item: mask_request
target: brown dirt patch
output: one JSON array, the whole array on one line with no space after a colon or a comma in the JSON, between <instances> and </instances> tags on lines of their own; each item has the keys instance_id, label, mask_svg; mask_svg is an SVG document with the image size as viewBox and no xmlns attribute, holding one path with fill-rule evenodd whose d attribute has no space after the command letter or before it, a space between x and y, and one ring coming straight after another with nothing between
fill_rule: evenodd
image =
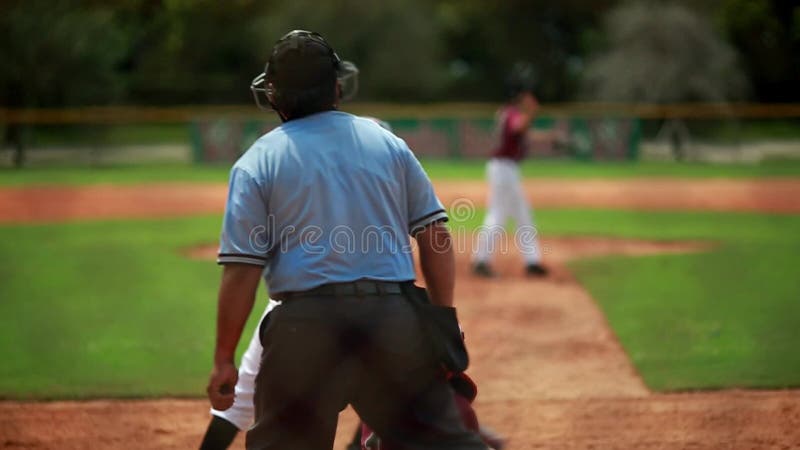
<instances>
[{"instance_id":1,"label":"brown dirt patch","mask_svg":"<svg viewBox=\"0 0 800 450\"><path fill-rule=\"evenodd\" d=\"M746 392L728 391L690 394L660 395L632 398L541 399L533 401L526 399L491 402L479 400L477 408L484 422L492 424L510 438L509 450L541 449L791 449L800 447L800 393L793 391ZM37 403L0 402L0 449L50 449L73 450L96 449L196 449L207 421L207 402L203 400L165 400L146 401L112 401ZM342 415L335 448L342 450L355 426L355 415L348 409ZM244 439L240 436L232 448L242 449Z\"/></svg>"},{"instance_id":2,"label":"brown dirt patch","mask_svg":"<svg viewBox=\"0 0 800 450\"><path fill-rule=\"evenodd\" d=\"M648 178L620 180L525 180L524 185L527 194L535 207L560 207L605 208L640 210L686 210L745 211L779 213L800 213L800 179L776 180L735 180L729 179L709 180ZM486 202L486 187L482 181L436 181L437 192L444 203L448 205L460 198L466 198L481 204Z\"/></svg>"},{"instance_id":3,"label":"brown dirt patch","mask_svg":"<svg viewBox=\"0 0 800 450\"><path fill-rule=\"evenodd\" d=\"M525 182L526 191L536 207L561 207L610 208L644 210L684 210L755 211L775 213L800 213L800 180L697 180L636 179L632 180L529 180ZM174 217L194 214L219 213L224 209L227 187L223 184L181 183L166 183L129 186L108 185L6 188L0 189L0 223L22 223L97 219ZM484 181L445 181L436 181L436 189L445 204L450 205L458 199L467 199L479 205L484 204L486 195Z\"/></svg>"},{"instance_id":4,"label":"brown dirt patch","mask_svg":"<svg viewBox=\"0 0 800 450\"><path fill-rule=\"evenodd\" d=\"M701 247L696 243L671 243L593 238L569 239L547 239L543 244L549 249L544 259L554 273L543 279L532 279L524 276L522 259L514 250L504 255L497 255L494 266L499 275L496 279L482 279L471 276L469 255L461 252L457 258L457 294L459 313L474 363L469 371L481 389L480 400L491 403L525 399L572 399L598 397L645 397L648 392L608 326L602 313L586 291L575 281L562 263L567 260L616 253L619 249L631 254L658 253L660 248L669 251L695 251ZM617 248L612 246L612 242L625 243Z\"/></svg>"},{"instance_id":5,"label":"brown dirt patch","mask_svg":"<svg viewBox=\"0 0 800 450\"><path fill-rule=\"evenodd\" d=\"M21 223L88 220L97 219L143 218L178 217L196 214L218 213L224 209L227 194L225 185L213 184L147 184L134 186L110 185L44 187L7 188L0 189L0 223Z\"/></svg>"}]
</instances>

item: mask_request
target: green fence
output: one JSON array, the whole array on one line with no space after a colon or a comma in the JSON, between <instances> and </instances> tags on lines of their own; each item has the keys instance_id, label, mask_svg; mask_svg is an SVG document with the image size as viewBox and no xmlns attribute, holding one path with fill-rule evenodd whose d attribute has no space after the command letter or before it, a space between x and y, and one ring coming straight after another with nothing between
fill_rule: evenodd
<instances>
[{"instance_id":1,"label":"green fence","mask_svg":"<svg viewBox=\"0 0 800 450\"><path fill-rule=\"evenodd\" d=\"M584 160L635 160L638 156L641 137L641 124L638 118L593 118L576 117L568 118L540 117L533 123L529 149L529 158L572 158ZM418 156L444 158L487 158L496 142L493 119L434 118L430 119L400 118L387 120L395 133L406 141ZM262 121L227 119L210 119L191 122L191 131L194 160L198 162L209 162L234 161L261 135L280 124L276 121Z\"/></svg>"}]
</instances>

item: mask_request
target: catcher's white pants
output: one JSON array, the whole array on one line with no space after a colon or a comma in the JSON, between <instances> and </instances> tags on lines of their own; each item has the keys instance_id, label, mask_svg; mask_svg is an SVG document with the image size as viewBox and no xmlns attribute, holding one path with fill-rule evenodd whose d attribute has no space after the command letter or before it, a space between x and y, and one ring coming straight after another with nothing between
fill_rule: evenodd
<instances>
[{"instance_id":1,"label":"catcher's white pants","mask_svg":"<svg viewBox=\"0 0 800 450\"><path fill-rule=\"evenodd\" d=\"M247 430L254 423L254 404L255 378L259 370L260 362L263 350L260 340L259 333L261 322L267 314L281 303L270 299L267 307L264 312L245 352L242 357L238 373L238 380L235 386L235 395L234 404L228 409L222 412L211 408L211 414L222 418L233 424L240 430Z\"/></svg>"},{"instance_id":2,"label":"catcher's white pants","mask_svg":"<svg viewBox=\"0 0 800 450\"><path fill-rule=\"evenodd\" d=\"M477 244L474 256L474 262L488 262L495 251L507 252L511 240L516 243L527 265L540 263L541 257L537 231L534 227L529 206L522 187L518 164L512 160L493 158L487 164L487 174L489 189L487 212L483 225L478 232ZM517 228L514 234L502 232L509 219L514 219Z\"/></svg>"}]
</instances>

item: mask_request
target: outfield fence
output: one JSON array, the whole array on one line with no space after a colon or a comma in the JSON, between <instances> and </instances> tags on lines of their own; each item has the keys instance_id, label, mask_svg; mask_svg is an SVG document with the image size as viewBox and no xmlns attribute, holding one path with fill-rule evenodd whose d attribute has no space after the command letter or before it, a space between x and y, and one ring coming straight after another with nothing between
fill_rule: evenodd
<instances>
[{"instance_id":1,"label":"outfield fence","mask_svg":"<svg viewBox=\"0 0 800 450\"><path fill-rule=\"evenodd\" d=\"M533 127L530 156L545 158L572 158L584 160L633 160L640 157L645 140L651 148L660 145L669 158L686 158L699 142L723 142L728 156L756 130L755 136L767 140L773 138L800 142L800 104L684 104L660 105L592 103L542 105ZM114 106L61 109L0 109L0 125L4 130L6 152L25 147L32 149L71 147L84 147L95 160L111 148L125 145L152 148L160 144L174 144L187 154L186 160L197 162L229 162L234 160L259 136L280 124L274 115L249 106L207 106L151 107ZM384 119L420 156L448 158L485 158L494 143L494 114L499 105L488 103L387 104L378 103L355 103L344 106L348 112ZM791 151L793 143L784 145Z\"/></svg>"}]
</instances>

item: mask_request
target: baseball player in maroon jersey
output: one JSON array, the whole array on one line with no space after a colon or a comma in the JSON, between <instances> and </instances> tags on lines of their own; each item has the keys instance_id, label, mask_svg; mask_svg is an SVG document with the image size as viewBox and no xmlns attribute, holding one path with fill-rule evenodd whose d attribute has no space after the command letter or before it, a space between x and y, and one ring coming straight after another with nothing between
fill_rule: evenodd
<instances>
[{"instance_id":1,"label":"baseball player in maroon jersey","mask_svg":"<svg viewBox=\"0 0 800 450\"><path fill-rule=\"evenodd\" d=\"M496 133L499 139L487 166L487 175L489 187L489 194L486 217L478 236L478 241L473 260L473 270L476 275L487 277L495 276L490 261L496 242L508 220L513 218L517 227L514 237L525 261L525 271L530 276L543 276L547 274L546 268L542 265L537 233L531 218L531 212L522 187L519 164L526 156L528 133L531 123L539 106L530 82L523 80L515 80L509 83L509 102L497 112Z\"/></svg>"}]
</instances>

